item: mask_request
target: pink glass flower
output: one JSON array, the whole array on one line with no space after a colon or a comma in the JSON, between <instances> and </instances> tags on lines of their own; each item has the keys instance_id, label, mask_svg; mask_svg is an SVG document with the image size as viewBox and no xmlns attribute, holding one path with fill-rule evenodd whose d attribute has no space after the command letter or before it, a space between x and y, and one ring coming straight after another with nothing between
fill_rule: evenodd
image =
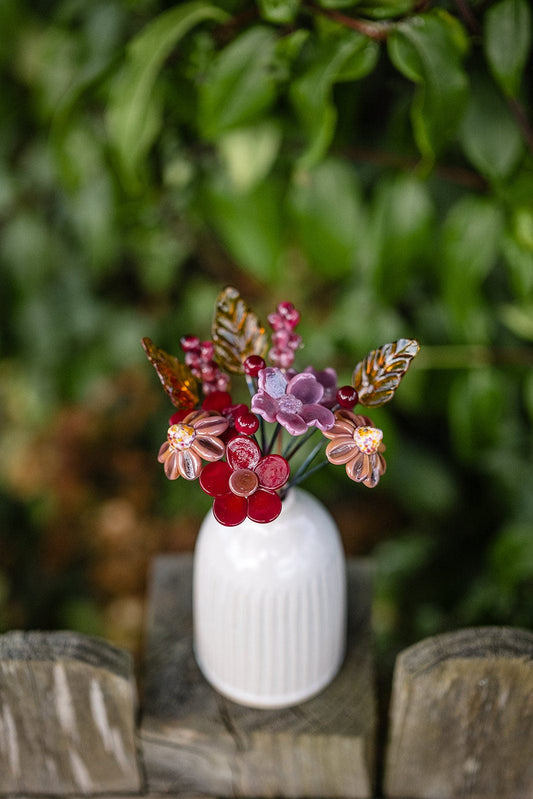
<instances>
[{"instance_id":1,"label":"pink glass flower","mask_svg":"<svg viewBox=\"0 0 533 799\"><path fill-rule=\"evenodd\" d=\"M386 449L382 443L383 434L381 430L373 426L372 422L367 416L353 414L350 410L342 410L335 412L335 424L328 430L323 432L324 436L331 440L326 447L325 454L331 464L344 464L348 477L356 482L360 482L371 488L377 485L381 476L386 471L386 463L381 453Z\"/></svg>"},{"instance_id":2,"label":"pink glass flower","mask_svg":"<svg viewBox=\"0 0 533 799\"><path fill-rule=\"evenodd\" d=\"M199 477L202 469L202 459L209 461L217 461L223 457L225 450L225 445L219 437L226 429L228 425L228 420L220 415L213 415L203 410L196 410L187 414L179 421L168 428L167 440L160 448L158 455L158 461L163 464L166 476L171 480L177 479L180 475L188 480L193 480Z\"/></svg>"},{"instance_id":3,"label":"pink glass flower","mask_svg":"<svg viewBox=\"0 0 533 799\"><path fill-rule=\"evenodd\" d=\"M324 388L314 375L308 372L297 374L288 380L280 368L268 367L260 371L258 378L258 390L252 399L251 410L262 417L268 422L279 422L291 435L298 436L306 432L309 427L313 425L324 431L332 427L335 420L333 413L327 408L320 404L324 394Z\"/></svg>"},{"instance_id":4,"label":"pink glass flower","mask_svg":"<svg viewBox=\"0 0 533 799\"><path fill-rule=\"evenodd\" d=\"M225 526L236 526L247 518L259 523L267 523L278 517L282 509L282 502L276 491L286 483L290 472L289 463L279 455L261 456L260 448L254 440L245 436L237 436L227 443L226 450L227 462L222 461L206 464L200 475L200 486L205 492L214 498L213 513L216 519Z\"/></svg>"},{"instance_id":5,"label":"pink glass flower","mask_svg":"<svg viewBox=\"0 0 533 799\"><path fill-rule=\"evenodd\" d=\"M324 395L319 403L331 409L336 404L337 400L336 396L337 392L337 375L335 369L329 367L321 371L315 370L313 366L309 366L304 369L304 373L310 373L314 375L317 380L324 388Z\"/></svg>"}]
</instances>

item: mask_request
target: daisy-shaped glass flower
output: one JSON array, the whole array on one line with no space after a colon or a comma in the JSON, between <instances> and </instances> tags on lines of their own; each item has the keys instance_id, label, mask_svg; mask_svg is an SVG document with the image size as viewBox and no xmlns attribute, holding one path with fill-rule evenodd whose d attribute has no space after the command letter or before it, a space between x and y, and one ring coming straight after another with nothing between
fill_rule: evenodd
<instances>
[{"instance_id":1,"label":"daisy-shaped glass flower","mask_svg":"<svg viewBox=\"0 0 533 799\"><path fill-rule=\"evenodd\" d=\"M267 523L278 517L282 509L282 502L276 491L286 483L290 472L289 463L279 455L261 456L261 450L254 440L245 436L236 436L226 444L226 460L207 464L200 474L200 486L205 492L214 498L213 513L218 522L226 526L236 526L247 518L259 523Z\"/></svg>"},{"instance_id":2,"label":"daisy-shaped glass flower","mask_svg":"<svg viewBox=\"0 0 533 799\"><path fill-rule=\"evenodd\" d=\"M219 460L223 457L225 450L225 445L219 437L228 427L228 420L220 415L214 415L204 410L194 410L186 415L178 422L168 427L167 440L161 447L158 454L158 462L163 463L166 476L172 480L177 479L180 475L188 480L193 480L199 477L202 467L202 459L210 462Z\"/></svg>"},{"instance_id":3,"label":"daisy-shaped glass flower","mask_svg":"<svg viewBox=\"0 0 533 799\"><path fill-rule=\"evenodd\" d=\"M320 404L324 394L324 387L312 373L300 373L288 379L280 368L268 367L260 371L258 378L258 392L252 397L251 410L262 417L268 422L279 422L292 436L299 436L306 432L312 424L324 432L333 426L335 420L332 411Z\"/></svg>"},{"instance_id":4,"label":"daisy-shaped glass flower","mask_svg":"<svg viewBox=\"0 0 533 799\"><path fill-rule=\"evenodd\" d=\"M371 419L362 415L357 415L348 410L340 410L335 413L335 424L322 434L331 440L326 447L325 454L331 464L344 464L348 477L356 482L360 482L371 488L377 485L381 476L386 471L386 463L381 453L386 449L382 443L383 433L379 428L374 427Z\"/></svg>"}]
</instances>

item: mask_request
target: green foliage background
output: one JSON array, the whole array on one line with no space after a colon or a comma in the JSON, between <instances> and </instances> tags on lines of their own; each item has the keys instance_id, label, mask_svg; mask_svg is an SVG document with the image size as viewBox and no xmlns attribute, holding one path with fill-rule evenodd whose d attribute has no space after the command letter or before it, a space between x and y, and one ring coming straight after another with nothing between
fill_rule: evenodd
<instances>
[{"instance_id":1,"label":"green foliage background","mask_svg":"<svg viewBox=\"0 0 533 799\"><path fill-rule=\"evenodd\" d=\"M193 529L207 505L198 488L165 483L153 458L166 428L167 407L138 343L145 334L175 354L182 333L209 334L212 305L221 285L235 284L262 318L283 298L302 310L300 365L335 366L344 382L367 350L400 337L416 337L423 348L392 404L375 415L386 436L389 469L378 489L348 488L341 470L327 470L311 486L339 517L348 551L377 557L376 627L385 655L425 635L462 625L493 623L533 625L533 464L531 456L533 401L533 134L531 119L531 9L527 0L421 0L276 0L166 3L159 0L4 0L0 5L0 219L1 225L0 362L1 626L70 625L119 637L144 589L145 568L153 551L190 547L195 534L168 531ZM114 545L126 568L105 574Z\"/></svg>"}]
</instances>

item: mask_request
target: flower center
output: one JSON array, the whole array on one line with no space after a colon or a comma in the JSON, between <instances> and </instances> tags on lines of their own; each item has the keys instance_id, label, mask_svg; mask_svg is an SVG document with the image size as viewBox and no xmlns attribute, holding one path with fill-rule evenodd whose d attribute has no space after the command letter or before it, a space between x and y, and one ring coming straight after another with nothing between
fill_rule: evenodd
<instances>
[{"instance_id":1,"label":"flower center","mask_svg":"<svg viewBox=\"0 0 533 799\"><path fill-rule=\"evenodd\" d=\"M285 413L297 414L301 412L303 404L297 397L291 394L281 396L278 398L278 406L281 411Z\"/></svg>"},{"instance_id":2,"label":"flower center","mask_svg":"<svg viewBox=\"0 0 533 799\"><path fill-rule=\"evenodd\" d=\"M259 482L258 476L252 471L248 469L238 469L233 471L229 479L229 485L231 492L238 496L247 497L253 494L257 489Z\"/></svg>"},{"instance_id":3,"label":"flower center","mask_svg":"<svg viewBox=\"0 0 533 799\"><path fill-rule=\"evenodd\" d=\"M377 428L365 426L359 426L354 431L353 438L360 451L369 455L377 452L383 438L383 432Z\"/></svg>"},{"instance_id":4,"label":"flower center","mask_svg":"<svg viewBox=\"0 0 533 799\"><path fill-rule=\"evenodd\" d=\"M171 426L168 430L167 437L170 447L176 450L182 450L189 449L196 436L196 432L192 426L180 423L178 423Z\"/></svg>"}]
</instances>

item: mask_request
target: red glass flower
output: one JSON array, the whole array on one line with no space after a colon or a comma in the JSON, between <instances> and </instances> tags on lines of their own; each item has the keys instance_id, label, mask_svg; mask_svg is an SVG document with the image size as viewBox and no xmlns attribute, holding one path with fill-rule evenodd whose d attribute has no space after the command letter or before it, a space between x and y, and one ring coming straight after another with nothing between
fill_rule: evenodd
<instances>
[{"instance_id":1,"label":"red glass flower","mask_svg":"<svg viewBox=\"0 0 533 799\"><path fill-rule=\"evenodd\" d=\"M219 460L223 457L225 450L225 445L219 437L228 427L228 419L203 410L195 410L187 414L179 421L168 428L167 440L161 447L158 454L158 462L163 463L166 476L172 480L177 479L180 475L189 481L198 478L202 469L202 459L210 462Z\"/></svg>"},{"instance_id":2,"label":"red glass flower","mask_svg":"<svg viewBox=\"0 0 533 799\"><path fill-rule=\"evenodd\" d=\"M371 419L362 415L357 415L350 411L345 409L335 412L335 424L327 431L323 431L323 435L331 440L326 447L325 453L328 460L333 464L344 464L348 477L356 482L360 482L371 488L377 485L381 476L386 471L386 463L381 453L386 449L382 443L383 434L381 430L374 427Z\"/></svg>"},{"instance_id":3,"label":"red glass flower","mask_svg":"<svg viewBox=\"0 0 533 799\"><path fill-rule=\"evenodd\" d=\"M236 436L226 444L226 454L227 462L220 461L206 464L200 473L200 486L208 494L214 498L213 511L215 518L224 526L236 526L247 518L259 523L267 523L278 517L282 508L282 502L276 491L287 482L290 472L288 461L279 455L270 455L261 457L261 450L254 440L245 436Z\"/></svg>"}]
</instances>

